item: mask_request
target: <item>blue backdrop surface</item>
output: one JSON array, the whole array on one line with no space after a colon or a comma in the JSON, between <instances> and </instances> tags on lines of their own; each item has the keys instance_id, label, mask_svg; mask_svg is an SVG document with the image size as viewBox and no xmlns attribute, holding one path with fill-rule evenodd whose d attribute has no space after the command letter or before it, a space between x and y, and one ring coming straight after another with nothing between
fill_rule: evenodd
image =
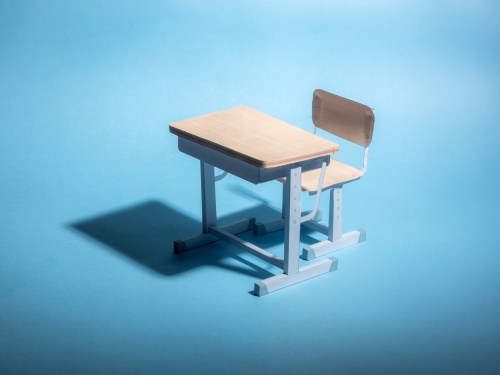
<instances>
[{"instance_id":1,"label":"blue backdrop surface","mask_svg":"<svg viewBox=\"0 0 500 375\"><path fill-rule=\"evenodd\" d=\"M500 3L491 0L419 1L145 1L0 1L0 372L4 374L124 374L385 373L444 373L497 374L500 370L500 250L495 235L500 223L499 101L500 97ZM168 132L167 122L244 104L251 106L310 131L311 97L317 87L365 103L377 111L367 177L344 188L345 229L366 228L368 241L337 253L339 270L259 299L249 293L255 282L277 270L223 242L175 257L172 253L172 241L200 230L199 164L177 150L177 138ZM256 186L231 176L217 184L218 211L223 220L253 215L261 219L279 216L281 188L276 182ZM281 233L255 239L248 232L245 236L279 255L283 245ZM345 145L339 157L360 164L362 151ZM320 237L307 231L302 237L304 245Z\"/></svg>"}]
</instances>

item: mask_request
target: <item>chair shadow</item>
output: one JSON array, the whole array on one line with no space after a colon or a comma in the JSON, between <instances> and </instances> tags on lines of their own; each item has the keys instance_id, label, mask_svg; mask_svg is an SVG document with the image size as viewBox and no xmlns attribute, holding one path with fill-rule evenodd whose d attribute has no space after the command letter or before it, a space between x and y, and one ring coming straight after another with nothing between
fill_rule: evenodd
<instances>
[{"instance_id":1,"label":"chair shadow","mask_svg":"<svg viewBox=\"0 0 500 375\"><path fill-rule=\"evenodd\" d=\"M156 200L150 200L89 218L65 224L65 227L102 245L107 249L122 255L136 263L157 274L168 276L173 276L203 266L215 266L260 278L266 278L275 274L276 270L271 266L263 268L240 256L242 250L224 242L219 241L179 255L173 255L173 241L201 232L201 222L181 212L175 208ZM254 217L258 220L267 220L280 217L280 213L264 204L220 218L218 222L222 225L238 219L249 217ZM275 233L260 237L253 236L250 232L241 234L243 238L251 239L256 245L267 248L283 243L283 232ZM230 262L231 258L239 262Z\"/></svg>"}]
</instances>

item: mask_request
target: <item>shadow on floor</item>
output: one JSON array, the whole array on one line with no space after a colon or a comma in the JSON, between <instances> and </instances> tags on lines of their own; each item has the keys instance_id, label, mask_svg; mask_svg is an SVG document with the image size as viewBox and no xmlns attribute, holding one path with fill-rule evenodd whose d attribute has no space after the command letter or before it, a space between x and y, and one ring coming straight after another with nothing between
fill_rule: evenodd
<instances>
[{"instance_id":1,"label":"shadow on floor","mask_svg":"<svg viewBox=\"0 0 500 375\"><path fill-rule=\"evenodd\" d=\"M240 256L242 250L222 241L216 242L179 255L173 255L173 241L200 232L201 222L159 201L151 200L90 218L70 223L66 227L95 241L156 273L163 275L172 276L202 266L215 266L250 275L259 278L265 278L273 275L276 270L273 266L262 268ZM219 219L221 225L241 218L254 217L258 220L265 220L280 217L280 213L263 204ZM283 243L283 231L260 237L253 236L250 231L241 235L244 239L249 239L257 245L266 249ZM236 259L238 263L228 262L228 258Z\"/></svg>"}]
</instances>

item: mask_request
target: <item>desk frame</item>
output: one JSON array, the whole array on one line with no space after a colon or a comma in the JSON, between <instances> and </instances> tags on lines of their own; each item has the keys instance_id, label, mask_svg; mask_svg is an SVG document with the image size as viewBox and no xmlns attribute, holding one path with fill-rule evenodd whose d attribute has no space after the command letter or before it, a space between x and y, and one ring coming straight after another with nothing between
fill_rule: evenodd
<instances>
[{"instance_id":1,"label":"desk frame","mask_svg":"<svg viewBox=\"0 0 500 375\"><path fill-rule=\"evenodd\" d=\"M303 267L299 267L300 243L300 232L301 224L314 216L316 210L302 217L301 204L301 172L322 166L323 171L330 159L329 155L299 162L289 164L274 168L267 168L259 167L225 154L210 147L179 137L179 150L200 160L202 207L202 232L192 237L175 241L174 246L175 253L180 253L222 239L282 269L284 273L256 282L254 288L254 295L261 296L308 279L337 269L338 260L334 257L321 260ZM214 166L252 182L257 183L273 180L277 178L286 177L284 207L284 259L280 258L253 244L239 238L234 235L252 229L255 223L255 219L246 219L224 227L218 227L217 222ZM317 200L316 209L319 203Z\"/></svg>"}]
</instances>

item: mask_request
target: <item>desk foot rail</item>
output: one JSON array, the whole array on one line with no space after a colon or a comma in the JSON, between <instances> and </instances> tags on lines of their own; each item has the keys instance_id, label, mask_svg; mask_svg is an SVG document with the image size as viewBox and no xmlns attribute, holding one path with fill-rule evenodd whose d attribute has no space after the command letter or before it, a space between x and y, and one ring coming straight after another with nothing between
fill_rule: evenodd
<instances>
[{"instance_id":1,"label":"desk foot rail","mask_svg":"<svg viewBox=\"0 0 500 375\"><path fill-rule=\"evenodd\" d=\"M196 235L186 238L179 240L174 240L174 253L179 254L198 247L203 246L208 244L219 240L218 236L208 233L200 233ZM236 234L251 230L255 223L255 218L246 218L221 228L225 231L232 234Z\"/></svg>"},{"instance_id":2,"label":"desk foot rail","mask_svg":"<svg viewBox=\"0 0 500 375\"><path fill-rule=\"evenodd\" d=\"M263 249L247 241L245 241L230 233L224 229L212 226L213 227L209 227L209 233L227 241L259 258L264 260L282 269L283 269L284 265L284 260L279 258Z\"/></svg>"},{"instance_id":3,"label":"desk foot rail","mask_svg":"<svg viewBox=\"0 0 500 375\"><path fill-rule=\"evenodd\" d=\"M316 263L299 268L298 272L291 274L280 274L258 282L254 286L254 294L258 296L262 296L278 290L323 274L336 270L338 266L338 260L332 257L316 262Z\"/></svg>"}]
</instances>

